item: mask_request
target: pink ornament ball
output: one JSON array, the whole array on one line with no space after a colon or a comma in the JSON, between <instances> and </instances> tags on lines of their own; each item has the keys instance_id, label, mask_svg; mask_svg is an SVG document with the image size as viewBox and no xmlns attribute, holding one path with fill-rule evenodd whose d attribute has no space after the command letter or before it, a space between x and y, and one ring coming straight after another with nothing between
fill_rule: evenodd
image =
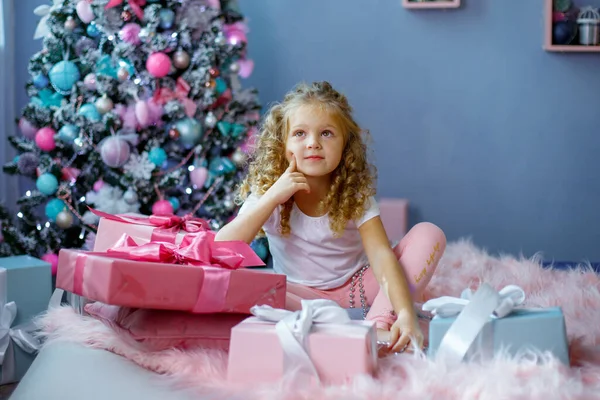
<instances>
[{"instance_id":1,"label":"pink ornament ball","mask_svg":"<svg viewBox=\"0 0 600 400\"><path fill-rule=\"evenodd\" d=\"M102 159L107 166L114 168L119 168L126 164L130 156L130 148L128 142L116 136L112 136L104 140L100 151Z\"/></svg>"},{"instance_id":2,"label":"pink ornament ball","mask_svg":"<svg viewBox=\"0 0 600 400\"><path fill-rule=\"evenodd\" d=\"M99 180L95 182L93 186L93 190L96 192L99 192L104 185L105 184L104 181L100 180Z\"/></svg>"},{"instance_id":3,"label":"pink ornament ball","mask_svg":"<svg viewBox=\"0 0 600 400\"><path fill-rule=\"evenodd\" d=\"M88 90L96 90L97 86L97 82L96 75L93 73L89 73L91 74L87 74L84 79L84 84Z\"/></svg>"},{"instance_id":4,"label":"pink ornament ball","mask_svg":"<svg viewBox=\"0 0 600 400\"><path fill-rule=\"evenodd\" d=\"M155 215L173 215L174 211L173 206L171 202L167 200L159 200L153 205L152 209L152 213Z\"/></svg>"},{"instance_id":5,"label":"pink ornament ball","mask_svg":"<svg viewBox=\"0 0 600 400\"><path fill-rule=\"evenodd\" d=\"M146 67L149 73L155 77L158 78L164 77L168 75L171 69L171 61L169 57L165 54L161 52L156 52L149 56L146 63Z\"/></svg>"},{"instance_id":6,"label":"pink ornament ball","mask_svg":"<svg viewBox=\"0 0 600 400\"><path fill-rule=\"evenodd\" d=\"M208 176L208 170L204 167L197 167L191 171L190 174L190 180L194 186L198 188L203 187L204 184Z\"/></svg>"},{"instance_id":7,"label":"pink ornament ball","mask_svg":"<svg viewBox=\"0 0 600 400\"><path fill-rule=\"evenodd\" d=\"M23 118L21 118L18 125L21 132L24 137L28 139L33 140L35 137L38 130L39 129L32 124L27 119Z\"/></svg>"},{"instance_id":8,"label":"pink ornament ball","mask_svg":"<svg viewBox=\"0 0 600 400\"><path fill-rule=\"evenodd\" d=\"M49 152L55 149L56 145L54 138L55 134L56 134L55 130L49 127L44 127L37 132L35 136L35 141L37 145L41 150Z\"/></svg>"},{"instance_id":9,"label":"pink ornament ball","mask_svg":"<svg viewBox=\"0 0 600 400\"><path fill-rule=\"evenodd\" d=\"M138 24L134 23L128 23L121 29L119 33L119 37L124 41L130 44L137 45L141 43L141 40L139 39L139 35L141 28Z\"/></svg>"},{"instance_id":10,"label":"pink ornament ball","mask_svg":"<svg viewBox=\"0 0 600 400\"><path fill-rule=\"evenodd\" d=\"M58 260L58 255L57 255L53 253L47 253L41 257L42 260L50 264L51 264L51 272L54 277L57 274Z\"/></svg>"}]
</instances>

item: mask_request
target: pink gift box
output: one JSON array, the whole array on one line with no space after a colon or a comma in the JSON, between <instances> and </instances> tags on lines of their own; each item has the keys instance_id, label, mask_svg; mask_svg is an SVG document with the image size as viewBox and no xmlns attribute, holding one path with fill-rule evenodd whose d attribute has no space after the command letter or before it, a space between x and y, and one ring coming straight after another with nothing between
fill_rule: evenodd
<instances>
[{"instance_id":1,"label":"pink gift box","mask_svg":"<svg viewBox=\"0 0 600 400\"><path fill-rule=\"evenodd\" d=\"M331 384L341 384L361 374L373 375L377 365L376 328L374 322L357 320L342 324L317 324L313 325L307 339L307 350L322 383ZM228 367L228 381L244 384L280 382L287 370L294 368L292 361L286 358L274 323L264 321L255 317L250 317L232 328Z\"/></svg>"},{"instance_id":2,"label":"pink gift box","mask_svg":"<svg viewBox=\"0 0 600 400\"><path fill-rule=\"evenodd\" d=\"M134 238L139 245L153 241L162 241L176 243L180 243L186 234L193 234L205 230L210 230L206 221L198 218L188 218L173 216L168 217L156 216L147 216L139 214L133 214L113 215L93 210L95 214L101 216L98 227L93 250L96 252L104 252L113 246L124 233Z\"/></svg>"},{"instance_id":3,"label":"pink gift box","mask_svg":"<svg viewBox=\"0 0 600 400\"><path fill-rule=\"evenodd\" d=\"M177 310L199 313L212 313L217 312L249 314L251 306L263 304L281 308L285 306L286 282L286 275L274 274L245 268L229 269L212 266L185 265L131 260L116 257L103 253L88 252L66 249L61 249L59 256L56 286L86 298L108 304L139 308Z\"/></svg>"}]
</instances>

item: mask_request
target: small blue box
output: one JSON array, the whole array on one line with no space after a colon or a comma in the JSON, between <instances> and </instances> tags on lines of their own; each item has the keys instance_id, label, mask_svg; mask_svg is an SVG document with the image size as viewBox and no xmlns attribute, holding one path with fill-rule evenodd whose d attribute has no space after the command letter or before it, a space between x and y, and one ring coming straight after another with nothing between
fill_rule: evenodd
<instances>
[{"instance_id":1,"label":"small blue box","mask_svg":"<svg viewBox=\"0 0 600 400\"><path fill-rule=\"evenodd\" d=\"M33 257L24 255L0 258L0 268L5 269L6 277L6 302L15 302L17 309L16 317L11 327L27 323L41 313L47 310L52 290L51 264ZM7 381L0 369L0 380L4 383L8 383L20 381L35 358L35 354L30 354L26 352L13 342L15 371L14 378ZM1 292L0 296L4 296Z\"/></svg>"},{"instance_id":2,"label":"small blue box","mask_svg":"<svg viewBox=\"0 0 600 400\"><path fill-rule=\"evenodd\" d=\"M489 359L502 350L513 356L520 352L531 350L538 352L551 352L555 357L566 365L570 365L566 329L564 316L560 307L537 310L517 309L505 317L492 319L486 324L467 353L465 359L470 360L477 358L484 359ZM428 356L434 358L444 336L457 317L442 318L436 315L431 321L429 327L429 341Z\"/></svg>"}]
</instances>

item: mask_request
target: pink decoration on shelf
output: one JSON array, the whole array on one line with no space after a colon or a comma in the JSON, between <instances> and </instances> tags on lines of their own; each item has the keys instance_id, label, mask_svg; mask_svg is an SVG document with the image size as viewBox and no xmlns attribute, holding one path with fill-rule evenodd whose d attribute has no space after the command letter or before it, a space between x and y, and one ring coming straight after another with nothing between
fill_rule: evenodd
<instances>
[{"instance_id":1,"label":"pink decoration on shelf","mask_svg":"<svg viewBox=\"0 0 600 400\"><path fill-rule=\"evenodd\" d=\"M38 128L33 125L33 124L23 117L19 121L19 122L18 126L21 132L21 133L25 138L33 140L35 137L38 130Z\"/></svg>"},{"instance_id":2,"label":"pink decoration on shelf","mask_svg":"<svg viewBox=\"0 0 600 400\"><path fill-rule=\"evenodd\" d=\"M56 134L55 130L49 127L44 127L37 132L35 136L35 141L37 145L41 150L49 152L55 149L56 145L54 138Z\"/></svg>"},{"instance_id":3,"label":"pink decoration on shelf","mask_svg":"<svg viewBox=\"0 0 600 400\"><path fill-rule=\"evenodd\" d=\"M155 52L148 57L146 64L147 69L150 74L157 78L165 77L169 74L171 67L171 61L169 57L165 54L161 52Z\"/></svg>"},{"instance_id":4,"label":"pink decoration on shelf","mask_svg":"<svg viewBox=\"0 0 600 400\"><path fill-rule=\"evenodd\" d=\"M93 11L91 7L91 2L86 0L82 0L77 3L76 8L76 12L81 21L87 24L94 20L95 16Z\"/></svg>"},{"instance_id":5,"label":"pink decoration on shelf","mask_svg":"<svg viewBox=\"0 0 600 400\"><path fill-rule=\"evenodd\" d=\"M208 176L208 170L204 167L196 167L196 168L192 170L189 174L190 174L190 180L195 187L200 188L204 185Z\"/></svg>"},{"instance_id":6,"label":"pink decoration on shelf","mask_svg":"<svg viewBox=\"0 0 600 400\"><path fill-rule=\"evenodd\" d=\"M240 68L238 73L240 77L244 78L248 78L252 74L254 67L254 61L250 59L242 59L237 61L238 64Z\"/></svg>"},{"instance_id":7,"label":"pink decoration on shelf","mask_svg":"<svg viewBox=\"0 0 600 400\"><path fill-rule=\"evenodd\" d=\"M134 12L139 19L142 20L144 16L143 10L142 7L146 5L146 0L127 0L130 7ZM110 0L106 6L105 5L105 9L108 9L122 4L124 0Z\"/></svg>"},{"instance_id":8,"label":"pink decoration on shelf","mask_svg":"<svg viewBox=\"0 0 600 400\"><path fill-rule=\"evenodd\" d=\"M181 77L178 77L176 84L176 89L174 91L166 87L159 88L154 94L153 99L157 104L163 105L172 100L177 100L184 106L186 114L190 118L194 116L198 107L195 102L187 97L191 89L190 85Z\"/></svg>"},{"instance_id":9,"label":"pink decoration on shelf","mask_svg":"<svg viewBox=\"0 0 600 400\"><path fill-rule=\"evenodd\" d=\"M233 24L229 24L224 26L223 31L227 40L230 44L234 45L247 42L247 38L246 34L248 31L248 29L244 22L237 22Z\"/></svg>"},{"instance_id":10,"label":"pink decoration on shelf","mask_svg":"<svg viewBox=\"0 0 600 400\"><path fill-rule=\"evenodd\" d=\"M52 276L55 276L57 273L58 262L59 256L54 253L47 253L41 257L42 260L50 264L51 264L51 270Z\"/></svg>"},{"instance_id":11,"label":"pink decoration on shelf","mask_svg":"<svg viewBox=\"0 0 600 400\"><path fill-rule=\"evenodd\" d=\"M159 216L172 215L174 212L174 210L171 202L167 200L158 200L152 207L152 213Z\"/></svg>"},{"instance_id":12,"label":"pink decoration on shelf","mask_svg":"<svg viewBox=\"0 0 600 400\"><path fill-rule=\"evenodd\" d=\"M93 186L93 190L97 192L101 190L101 189L105 184L103 180L99 180L95 182Z\"/></svg>"},{"instance_id":13,"label":"pink decoration on shelf","mask_svg":"<svg viewBox=\"0 0 600 400\"><path fill-rule=\"evenodd\" d=\"M128 23L121 29L119 33L119 37L124 41L130 44L137 45L141 43L141 41L138 35L139 35L141 28L139 24L133 23Z\"/></svg>"}]
</instances>

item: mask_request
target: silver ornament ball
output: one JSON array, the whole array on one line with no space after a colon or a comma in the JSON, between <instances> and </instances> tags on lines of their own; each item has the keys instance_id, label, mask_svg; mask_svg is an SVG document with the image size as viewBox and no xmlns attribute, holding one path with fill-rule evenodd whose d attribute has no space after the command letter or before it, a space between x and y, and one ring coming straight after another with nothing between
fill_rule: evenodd
<instances>
[{"instance_id":1,"label":"silver ornament ball","mask_svg":"<svg viewBox=\"0 0 600 400\"><path fill-rule=\"evenodd\" d=\"M73 149L76 153L81 154L84 152L85 152L85 142L83 138L81 137L77 137L73 142Z\"/></svg>"},{"instance_id":2,"label":"silver ornament ball","mask_svg":"<svg viewBox=\"0 0 600 400\"><path fill-rule=\"evenodd\" d=\"M230 199L225 199L223 202L223 206L228 210L230 211L233 210L234 206L235 206L233 201Z\"/></svg>"},{"instance_id":3,"label":"silver ornament ball","mask_svg":"<svg viewBox=\"0 0 600 400\"><path fill-rule=\"evenodd\" d=\"M238 63L237 62L233 62L229 67L229 70L233 73L238 73L240 71L240 67Z\"/></svg>"},{"instance_id":4,"label":"silver ornament ball","mask_svg":"<svg viewBox=\"0 0 600 400\"><path fill-rule=\"evenodd\" d=\"M243 166L246 161L246 156L241 150L237 149L232 155L231 158L234 163L239 167Z\"/></svg>"},{"instance_id":5,"label":"silver ornament ball","mask_svg":"<svg viewBox=\"0 0 600 400\"><path fill-rule=\"evenodd\" d=\"M182 50L178 50L173 56L173 65L177 68L182 70L187 68L190 64L190 57L188 53Z\"/></svg>"},{"instance_id":6,"label":"silver ornament ball","mask_svg":"<svg viewBox=\"0 0 600 400\"><path fill-rule=\"evenodd\" d=\"M124 194L123 198L126 203L131 205L137 202L138 200L138 196L136 192L130 188L124 193Z\"/></svg>"},{"instance_id":7,"label":"silver ornament ball","mask_svg":"<svg viewBox=\"0 0 600 400\"><path fill-rule=\"evenodd\" d=\"M72 213L68 211L62 211L57 215L56 219L56 223L58 227L62 229L66 229L70 228L73 224L74 220Z\"/></svg>"},{"instance_id":8,"label":"silver ornament ball","mask_svg":"<svg viewBox=\"0 0 600 400\"><path fill-rule=\"evenodd\" d=\"M74 31L77 25L77 24L74 18L69 16L65 22L64 25L65 30L70 31L70 32Z\"/></svg>"},{"instance_id":9,"label":"silver ornament ball","mask_svg":"<svg viewBox=\"0 0 600 400\"><path fill-rule=\"evenodd\" d=\"M226 39L224 35L220 34L214 40L216 45L221 46L225 44L226 43Z\"/></svg>"},{"instance_id":10,"label":"silver ornament ball","mask_svg":"<svg viewBox=\"0 0 600 400\"><path fill-rule=\"evenodd\" d=\"M101 114L105 114L112 110L114 106L113 102L110 98L105 95L100 98L96 100L95 104L97 111Z\"/></svg>"},{"instance_id":11,"label":"silver ornament ball","mask_svg":"<svg viewBox=\"0 0 600 400\"><path fill-rule=\"evenodd\" d=\"M129 77L129 72L124 68L120 68L117 72L117 76L120 81L124 81L128 79Z\"/></svg>"},{"instance_id":12,"label":"silver ornament ball","mask_svg":"<svg viewBox=\"0 0 600 400\"><path fill-rule=\"evenodd\" d=\"M210 112L206 115L205 120L205 125L210 128L213 128L217 123L218 122L216 116L211 112Z\"/></svg>"}]
</instances>

